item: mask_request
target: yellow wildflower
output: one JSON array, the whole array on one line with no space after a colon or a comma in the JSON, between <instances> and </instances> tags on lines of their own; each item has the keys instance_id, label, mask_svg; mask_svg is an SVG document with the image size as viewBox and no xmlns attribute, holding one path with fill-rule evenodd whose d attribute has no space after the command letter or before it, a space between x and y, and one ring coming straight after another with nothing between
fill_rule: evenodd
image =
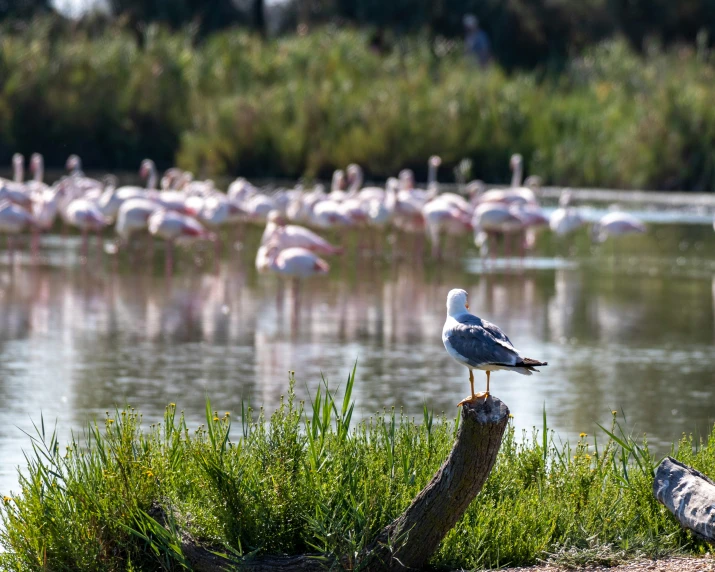
<instances>
[{"instance_id":1,"label":"yellow wildflower","mask_svg":"<svg viewBox=\"0 0 715 572\"><path fill-rule=\"evenodd\" d=\"M112 424L110 423L114 423L115 420L110 418L111 419L107 419L107 423Z\"/></svg>"},{"instance_id":2,"label":"yellow wildflower","mask_svg":"<svg viewBox=\"0 0 715 572\"><path fill-rule=\"evenodd\" d=\"M613 416L617 415L617 411L616 410L612 410L612 415L615 415Z\"/></svg>"},{"instance_id":3,"label":"yellow wildflower","mask_svg":"<svg viewBox=\"0 0 715 572\"><path fill-rule=\"evenodd\" d=\"M213 419L213 421L219 421L219 419L216 415Z\"/></svg>"},{"instance_id":4,"label":"yellow wildflower","mask_svg":"<svg viewBox=\"0 0 715 572\"><path fill-rule=\"evenodd\" d=\"M4 496L3 499L4 502L7 503L8 503L12 500L11 497L7 496Z\"/></svg>"},{"instance_id":5,"label":"yellow wildflower","mask_svg":"<svg viewBox=\"0 0 715 572\"><path fill-rule=\"evenodd\" d=\"M581 437L579 438L583 438L587 437L587 433L583 432L581 432L579 436Z\"/></svg>"}]
</instances>

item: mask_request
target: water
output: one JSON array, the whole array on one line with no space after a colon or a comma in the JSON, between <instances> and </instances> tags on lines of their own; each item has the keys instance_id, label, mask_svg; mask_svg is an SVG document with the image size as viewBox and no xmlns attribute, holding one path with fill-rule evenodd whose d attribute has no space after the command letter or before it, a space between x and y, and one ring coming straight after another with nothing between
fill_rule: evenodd
<instances>
[{"instance_id":1,"label":"water","mask_svg":"<svg viewBox=\"0 0 715 572\"><path fill-rule=\"evenodd\" d=\"M17 488L16 468L29 448L33 422L57 423L61 438L127 403L144 413L145 426L160 419L170 401L185 411L191 427L202 423L206 395L217 410L239 416L241 400L272 410L287 389L288 371L295 370L300 398L316 390L322 373L334 387L342 383L357 360L356 412L360 418L393 405L420 419L424 402L437 413L457 415L456 403L468 394L468 371L449 359L440 341L447 290L457 286L469 290L471 311L500 325L526 356L550 362L540 374L527 377L505 372L494 373L492 391L509 405L518 427L540 426L544 406L551 426L563 440L597 431L596 422L609 423L612 410L622 411L635 434L645 433L661 453L684 432L708 434L715 418L715 239L711 225L695 224L687 215L668 224L651 224L648 235L628 237L593 248L585 232L563 242L544 232L533 256L522 263L501 258L484 263L473 249L442 264L379 260L350 255L334 260L329 278L309 281L300 293L301 313L293 322L291 288L272 277L257 276L251 263L259 231L253 232L243 250L229 251L216 272L207 251L191 250L179 261L176 276L169 282L163 277L160 250L153 266L141 257L115 264L93 251L89 265L78 264L79 239L45 236L42 263L35 266L23 257L10 268L0 251L0 459L0 494ZM479 372L476 386L483 390L484 376Z\"/></svg>"}]
</instances>

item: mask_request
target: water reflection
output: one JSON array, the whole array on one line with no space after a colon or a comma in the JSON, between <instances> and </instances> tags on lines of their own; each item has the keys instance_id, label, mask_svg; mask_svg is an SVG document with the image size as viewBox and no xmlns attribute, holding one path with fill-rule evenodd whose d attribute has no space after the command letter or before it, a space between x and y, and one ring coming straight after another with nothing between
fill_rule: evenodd
<instances>
[{"instance_id":1,"label":"water reflection","mask_svg":"<svg viewBox=\"0 0 715 572\"><path fill-rule=\"evenodd\" d=\"M715 417L713 374L715 367L715 275L712 237L699 226L655 228L648 236L620 244L618 256L607 250L592 250L586 236L578 238L575 258L558 259L560 245L544 241L539 250L548 256L533 258L518 267L498 264L486 272L473 251L464 262L439 266L376 262L366 259L336 261L328 279L308 281L303 289L298 323L291 324L291 290L273 278L257 276L250 261L251 248L231 252L216 271L194 267L195 252L180 262L182 270L168 283L155 268L104 263L83 267L73 262L75 245L56 244L71 253L51 252L43 265L0 266L0 459L0 491L16 487L15 469L30 441L19 429L30 431L42 412L48 422L57 419L62 436L109 409L129 403L142 411L147 424L159 419L167 402L177 402L194 426L201 423L205 396L210 396L216 408L238 414L242 398L271 410L286 391L289 370L296 371L300 398L316 387L322 372L335 386L343 381L356 359L359 373L354 396L360 417L393 405L419 417L424 401L437 412L456 415L456 404L468 391L467 373L447 356L440 341L446 291L459 285L469 291L472 310L502 327L524 353L550 362L541 374L529 378L500 371L493 377L495 393L508 403L519 427L539 426L544 405L552 425L563 438L594 431L596 421L607 422L612 409L622 410L637 433L648 432L652 442L662 448L685 431L707 432Z\"/></svg>"}]
</instances>

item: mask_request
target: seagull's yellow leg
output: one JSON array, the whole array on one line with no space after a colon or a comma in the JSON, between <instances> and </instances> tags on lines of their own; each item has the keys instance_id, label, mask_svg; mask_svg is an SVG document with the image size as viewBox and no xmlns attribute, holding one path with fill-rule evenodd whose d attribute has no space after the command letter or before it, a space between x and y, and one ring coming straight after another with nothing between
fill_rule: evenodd
<instances>
[{"instance_id":1,"label":"seagull's yellow leg","mask_svg":"<svg viewBox=\"0 0 715 572\"><path fill-rule=\"evenodd\" d=\"M469 402L474 402L480 399L487 399L490 394L489 390L490 374L491 373L488 369L486 372L487 378L487 388L486 392L481 392L474 395L473 386L472 387L472 396L469 400Z\"/></svg>"},{"instance_id":2,"label":"seagull's yellow leg","mask_svg":"<svg viewBox=\"0 0 715 572\"><path fill-rule=\"evenodd\" d=\"M487 390L487 393L481 393L475 394L474 389L474 379L473 372L471 369L469 370L470 376L471 396L466 398L459 402L458 407L466 403L474 403L481 398L485 398L489 395ZM489 376L489 372L487 372L487 376Z\"/></svg>"},{"instance_id":3,"label":"seagull's yellow leg","mask_svg":"<svg viewBox=\"0 0 715 572\"><path fill-rule=\"evenodd\" d=\"M485 399L490 396L489 395L489 375L492 371L487 370L487 390L482 392L483 393L477 393L477 397L482 397Z\"/></svg>"}]
</instances>

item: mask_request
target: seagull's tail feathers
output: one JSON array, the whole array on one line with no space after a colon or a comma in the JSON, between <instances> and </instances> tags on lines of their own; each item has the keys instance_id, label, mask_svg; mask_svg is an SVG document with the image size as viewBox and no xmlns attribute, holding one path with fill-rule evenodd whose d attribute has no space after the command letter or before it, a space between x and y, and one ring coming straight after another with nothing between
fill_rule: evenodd
<instances>
[{"instance_id":1,"label":"seagull's tail feathers","mask_svg":"<svg viewBox=\"0 0 715 572\"><path fill-rule=\"evenodd\" d=\"M539 370L535 369L535 367L546 366L549 364L546 362L541 362L537 360L529 358L522 358L522 360L516 364L515 364L514 368L519 368L519 372L524 374L529 375L533 372L538 372Z\"/></svg>"}]
</instances>

